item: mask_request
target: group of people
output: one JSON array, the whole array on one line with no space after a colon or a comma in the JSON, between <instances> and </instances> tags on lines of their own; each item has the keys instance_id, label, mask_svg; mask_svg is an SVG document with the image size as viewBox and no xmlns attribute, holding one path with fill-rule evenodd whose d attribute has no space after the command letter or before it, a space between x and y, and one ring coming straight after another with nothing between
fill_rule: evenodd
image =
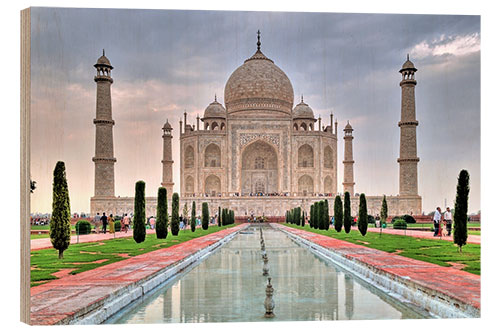
<instances>
[{"instance_id":1,"label":"group of people","mask_svg":"<svg viewBox=\"0 0 500 333\"><path fill-rule=\"evenodd\" d=\"M447 207L443 215L440 207L437 207L433 217L434 229L434 237L439 237L443 236L442 231L442 224L445 224L445 227L447 232L447 236L451 236L452 224L452 215L451 211L449 207Z\"/></svg>"},{"instance_id":2,"label":"group of people","mask_svg":"<svg viewBox=\"0 0 500 333\"><path fill-rule=\"evenodd\" d=\"M100 216L98 212L94 218L94 222L95 228L97 233L106 233L108 224L114 223L114 219L113 214L110 214L108 218L108 215L107 217L105 212L104 211L102 216ZM130 228L130 217L125 213L123 217L121 218L120 223L120 229L121 231L125 231L125 233L127 233L129 228ZM110 226L110 231L114 230L114 226L112 230ZM98 228L102 225L102 229Z\"/></svg>"}]
</instances>

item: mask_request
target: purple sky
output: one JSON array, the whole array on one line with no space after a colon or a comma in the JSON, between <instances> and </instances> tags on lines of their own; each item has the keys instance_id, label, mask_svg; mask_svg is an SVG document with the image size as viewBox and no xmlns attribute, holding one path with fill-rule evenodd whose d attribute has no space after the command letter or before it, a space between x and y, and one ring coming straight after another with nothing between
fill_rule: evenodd
<instances>
[{"instance_id":1,"label":"purple sky","mask_svg":"<svg viewBox=\"0 0 500 333\"><path fill-rule=\"evenodd\" d=\"M262 49L289 77L294 88L296 104L301 96L325 122L332 110L342 129L348 119L354 128L355 191L369 194L398 194L398 172L400 100L399 70L408 53L418 69L416 93L419 170L419 192L423 199L423 209L427 212L439 205L453 205L457 175L463 167L471 173L470 212L480 210L480 18L474 16L240 12L141 10L107 10L35 8L32 13L32 178L37 181L37 189L32 197L32 212L51 212L52 173L56 160L66 161L72 212L89 212L89 199L93 194L93 176L95 97L94 64L104 48L114 68L112 75L116 83L112 84L115 154L115 191L117 195L132 196L135 180L145 180L147 195L154 196L161 181L162 138L161 128L167 117L174 128L174 182L178 191L179 161L178 122L185 109L192 124L216 94L223 103L223 88L231 73L254 53L257 28L262 32ZM343 139L338 143L338 189L342 188Z\"/></svg>"}]
</instances>

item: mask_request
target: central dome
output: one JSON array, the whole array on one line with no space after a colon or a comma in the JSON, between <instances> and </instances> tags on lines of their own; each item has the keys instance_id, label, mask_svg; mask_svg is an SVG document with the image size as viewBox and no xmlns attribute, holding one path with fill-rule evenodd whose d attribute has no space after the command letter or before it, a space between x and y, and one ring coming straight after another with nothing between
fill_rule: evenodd
<instances>
[{"instance_id":1,"label":"central dome","mask_svg":"<svg viewBox=\"0 0 500 333\"><path fill-rule=\"evenodd\" d=\"M290 116L293 105L294 97L293 88L289 79L285 73L260 51L260 43L258 43L259 48L256 53L232 73L225 86L224 97L226 107L228 114L232 114L237 113L241 115L280 116Z\"/></svg>"}]
</instances>

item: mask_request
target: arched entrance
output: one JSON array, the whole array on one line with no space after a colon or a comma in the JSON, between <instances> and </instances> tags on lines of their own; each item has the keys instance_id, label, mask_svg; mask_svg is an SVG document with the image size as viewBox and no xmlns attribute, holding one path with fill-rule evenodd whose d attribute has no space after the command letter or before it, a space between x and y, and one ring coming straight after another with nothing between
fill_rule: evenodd
<instances>
[{"instance_id":1,"label":"arched entrance","mask_svg":"<svg viewBox=\"0 0 500 333\"><path fill-rule=\"evenodd\" d=\"M276 150L268 143L260 140L252 143L245 147L241 156L241 192L243 195L256 194L262 193L262 194L278 192L278 158Z\"/></svg>"}]
</instances>

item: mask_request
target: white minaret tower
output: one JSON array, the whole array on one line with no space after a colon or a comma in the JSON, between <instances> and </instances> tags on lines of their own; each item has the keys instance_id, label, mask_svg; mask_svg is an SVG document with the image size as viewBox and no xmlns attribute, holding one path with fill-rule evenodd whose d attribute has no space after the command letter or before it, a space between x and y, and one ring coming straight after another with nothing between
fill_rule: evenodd
<instances>
[{"instance_id":1,"label":"white minaret tower","mask_svg":"<svg viewBox=\"0 0 500 333\"><path fill-rule=\"evenodd\" d=\"M352 134L353 130L352 126L348 122L344 129L345 134L344 139L345 143L344 154L344 162L343 160L344 168L344 180L343 184L344 188L344 193L348 191L352 197L354 194L354 184L355 186L354 178L354 174L353 167L354 163L353 156L353 148L352 144L353 138Z\"/></svg>"},{"instance_id":2,"label":"white minaret tower","mask_svg":"<svg viewBox=\"0 0 500 333\"><path fill-rule=\"evenodd\" d=\"M96 127L95 146L95 155L92 159L95 165L95 175L94 198L111 197L115 197L114 166L116 159L114 156L113 143L113 127L115 122L112 118L112 108L110 87L113 82L111 75L111 71L113 67L103 51L103 55L99 58L94 66L97 71L97 75L93 78L97 85L96 102L96 117L93 121Z\"/></svg>"},{"instance_id":3,"label":"white minaret tower","mask_svg":"<svg viewBox=\"0 0 500 333\"><path fill-rule=\"evenodd\" d=\"M173 179L173 173L172 168L173 170L172 147L172 136L171 132L173 129L169 123L168 118L162 129L163 131L163 157L162 161L163 169L162 181L161 185L167 189L167 196L171 197L173 193L173 188L174 184Z\"/></svg>"},{"instance_id":4,"label":"white minaret tower","mask_svg":"<svg viewBox=\"0 0 500 333\"><path fill-rule=\"evenodd\" d=\"M401 121L397 124L400 128L400 155L398 162L400 167L399 182L399 192L400 196L418 196L418 166L419 159L417 155L416 128L419 122L416 119L415 96L415 87L417 83L415 79L415 73L417 70L414 65L409 59L409 54L406 61L399 72L403 75L400 84L402 90L401 109Z\"/></svg>"}]
</instances>

